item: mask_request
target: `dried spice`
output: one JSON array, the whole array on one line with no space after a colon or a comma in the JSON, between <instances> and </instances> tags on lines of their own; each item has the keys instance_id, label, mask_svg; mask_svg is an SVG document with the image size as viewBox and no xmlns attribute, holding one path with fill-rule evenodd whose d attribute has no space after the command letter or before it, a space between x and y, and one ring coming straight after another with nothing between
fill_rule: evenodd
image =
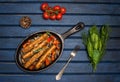
<instances>
[{"instance_id":1,"label":"dried spice","mask_svg":"<svg viewBox=\"0 0 120 82\"><path fill-rule=\"evenodd\" d=\"M20 26L24 28L29 28L31 24L32 21L31 21L30 17L26 16L23 16L20 20Z\"/></svg>"}]
</instances>

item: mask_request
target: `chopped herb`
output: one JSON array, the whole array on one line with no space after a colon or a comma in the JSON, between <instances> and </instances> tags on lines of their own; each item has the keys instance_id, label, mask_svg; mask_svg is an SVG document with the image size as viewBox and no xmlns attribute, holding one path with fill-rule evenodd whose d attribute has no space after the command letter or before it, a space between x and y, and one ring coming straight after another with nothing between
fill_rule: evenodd
<instances>
[{"instance_id":1,"label":"chopped herb","mask_svg":"<svg viewBox=\"0 0 120 82\"><path fill-rule=\"evenodd\" d=\"M42 50L42 48L40 48L34 51L33 50L33 54L35 54Z\"/></svg>"},{"instance_id":2,"label":"chopped herb","mask_svg":"<svg viewBox=\"0 0 120 82\"><path fill-rule=\"evenodd\" d=\"M38 34L36 35L40 37L42 35L43 34Z\"/></svg>"},{"instance_id":3,"label":"chopped herb","mask_svg":"<svg viewBox=\"0 0 120 82\"><path fill-rule=\"evenodd\" d=\"M51 36L51 33L48 31L45 32L50 36Z\"/></svg>"}]
</instances>

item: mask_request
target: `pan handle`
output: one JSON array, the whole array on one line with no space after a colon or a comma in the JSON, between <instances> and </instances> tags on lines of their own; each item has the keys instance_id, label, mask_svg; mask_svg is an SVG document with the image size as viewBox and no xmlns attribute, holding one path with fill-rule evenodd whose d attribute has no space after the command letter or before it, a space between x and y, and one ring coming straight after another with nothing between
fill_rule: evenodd
<instances>
[{"instance_id":1,"label":"pan handle","mask_svg":"<svg viewBox=\"0 0 120 82\"><path fill-rule=\"evenodd\" d=\"M85 27L85 24L83 22L79 22L79 23L74 26L74 27L70 29L66 32L62 34L63 39L65 39L66 38L72 34L73 34L81 30Z\"/></svg>"}]
</instances>

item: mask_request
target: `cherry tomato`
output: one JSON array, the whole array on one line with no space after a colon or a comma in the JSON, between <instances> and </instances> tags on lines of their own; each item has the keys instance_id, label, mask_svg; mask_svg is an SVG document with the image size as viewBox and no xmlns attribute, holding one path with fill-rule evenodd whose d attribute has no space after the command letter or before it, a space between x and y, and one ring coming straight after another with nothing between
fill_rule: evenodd
<instances>
[{"instance_id":1,"label":"cherry tomato","mask_svg":"<svg viewBox=\"0 0 120 82\"><path fill-rule=\"evenodd\" d=\"M44 12L43 15L44 20L45 19L49 19L49 16L47 12Z\"/></svg>"},{"instance_id":2,"label":"cherry tomato","mask_svg":"<svg viewBox=\"0 0 120 82\"><path fill-rule=\"evenodd\" d=\"M45 11L46 10L47 10L49 6L48 3L42 3L41 6L41 10Z\"/></svg>"},{"instance_id":3,"label":"cherry tomato","mask_svg":"<svg viewBox=\"0 0 120 82\"><path fill-rule=\"evenodd\" d=\"M46 10L51 11L52 9L52 7L48 7L48 9Z\"/></svg>"},{"instance_id":4,"label":"cherry tomato","mask_svg":"<svg viewBox=\"0 0 120 82\"><path fill-rule=\"evenodd\" d=\"M57 11L55 10L60 10L62 8L58 5L57 5L53 7L54 10Z\"/></svg>"},{"instance_id":5,"label":"cherry tomato","mask_svg":"<svg viewBox=\"0 0 120 82\"><path fill-rule=\"evenodd\" d=\"M46 66L48 66L50 63L49 59L47 57L45 61Z\"/></svg>"},{"instance_id":6,"label":"cherry tomato","mask_svg":"<svg viewBox=\"0 0 120 82\"><path fill-rule=\"evenodd\" d=\"M65 14L66 13L66 9L67 8L63 7L62 6L61 11L60 13Z\"/></svg>"},{"instance_id":7,"label":"cherry tomato","mask_svg":"<svg viewBox=\"0 0 120 82\"><path fill-rule=\"evenodd\" d=\"M55 20L56 19L56 15L55 14L51 14L50 18L51 20Z\"/></svg>"},{"instance_id":8,"label":"cherry tomato","mask_svg":"<svg viewBox=\"0 0 120 82\"><path fill-rule=\"evenodd\" d=\"M47 40L49 43L52 39L52 37L49 37Z\"/></svg>"},{"instance_id":9,"label":"cherry tomato","mask_svg":"<svg viewBox=\"0 0 120 82\"><path fill-rule=\"evenodd\" d=\"M62 14L60 12L56 17L57 20L61 20L62 18Z\"/></svg>"},{"instance_id":10,"label":"cherry tomato","mask_svg":"<svg viewBox=\"0 0 120 82\"><path fill-rule=\"evenodd\" d=\"M47 11L50 15L51 14L53 13L53 8L51 7L49 7Z\"/></svg>"}]
</instances>

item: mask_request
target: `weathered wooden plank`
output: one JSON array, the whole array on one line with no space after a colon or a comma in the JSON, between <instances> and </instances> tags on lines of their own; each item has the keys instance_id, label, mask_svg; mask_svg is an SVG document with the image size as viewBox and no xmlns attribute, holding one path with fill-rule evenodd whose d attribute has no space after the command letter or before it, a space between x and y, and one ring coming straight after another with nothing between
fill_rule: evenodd
<instances>
[{"instance_id":1,"label":"weathered wooden plank","mask_svg":"<svg viewBox=\"0 0 120 82\"><path fill-rule=\"evenodd\" d=\"M63 76L60 81L63 82L76 82L77 79L77 81L86 82L119 82L120 81L119 76L120 75L93 75L95 74L91 75L92 74L85 75L79 74L81 75L63 75ZM56 82L55 78L55 74L53 75L44 75L38 74L40 75L0 75L0 78L2 82L19 82L17 81L24 82Z\"/></svg>"},{"instance_id":2,"label":"weathered wooden plank","mask_svg":"<svg viewBox=\"0 0 120 82\"><path fill-rule=\"evenodd\" d=\"M0 50L0 61L15 61L15 50L13 51L6 51Z\"/></svg>"},{"instance_id":3,"label":"weathered wooden plank","mask_svg":"<svg viewBox=\"0 0 120 82\"><path fill-rule=\"evenodd\" d=\"M77 62L79 63L70 63L68 67L65 72L66 73L74 73L76 74L79 73L77 74L82 73L92 73L92 65L91 67L90 63L83 63ZM99 63L99 65L98 65L96 73L109 73L107 74L112 73L120 73L120 63ZM4 73L2 74L7 73L16 73L20 74L21 73L26 73L19 68L18 67L15 63L0 63L0 70L1 68L0 73ZM66 62L62 63L57 63L59 62L56 63L50 67L50 68L43 71L40 73L58 73L62 67L63 67Z\"/></svg>"},{"instance_id":4,"label":"weathered wooden plank","mask_svg":"<svg viewBox=\"0 0 120 82\"><path fill-rule=\"evenodd\" d=\"M0 45L1 45L0 48L17 48L18 44L20 44L23 39L24 38L16 38L18 39L14 38L0 38L0 42L1 40ZM85 47L82 42L82 40L78 38L79 39L68 39L70 38L66 39L64 45L65 45L65 49L73 49L75 45L78 45L78 43L81 47L81 49L85 49ZM119 44L120 40L118 39L110 39L108 42L107 49L120 49L120 42ZM72 44L71 45L71 43L72 43Z\"/></svg>"},{"instance_id":5,"label":"weathered wooden plank","mask_svg":"<svg viewBox=\"0 0 120 82\"><path fill-rule=\"evenodd\" d=\"M63 20L57 21L53 21L49 20L47 21L43 19L41 15L29 15L27 16L31 17L32 21L32 25L74 25L79 22L80 22L80 21L85 23L87 25L94 25L92 24L101 25L105 24L112 25L120 25L119 23L120 21L120 17L118 16L108 16L110 15L104 16L95 16L89 15L85 16L77 15L72 16L66 15L63 16ZM0 15L0 21L1 19L0 24L1 25L19 25L19 21L22 16L25 16L23 15ZM75 21L71 21L71 19L73 20Z\"/></svg>"},{"instance_id":6,"label":"weathered wooden plank","mask_svg":"<svg viewBox=\"0 0 120 82\"><path fill-rule=\"evenodd\" d=\"M60 25L57 26L52 25L48 26L32 26L28 29L24 29L19 26L0 26L1 30L0 28L0 37L8 37L6 38L15 37L24 37L28 36L28 35L33 33L36 32L40 31L47 30L53 31L58 33L61 34L65 32L69 29L73 27L75 25L66 26L62 25L64 26L58 26ZM120 30L119 26L116 27L112 26L111 26L112 32L110 33L110 37L120 37L120 32L119 34ZM90 28L92 26L87 27L89 26L85 26L85 28L79 32L72 35L69 37L76 37L80 38L82 33L85 31L86 33Z\"/></svg>"},{"instance_id":7,"label":"weathered wooden plank","mask_svg":"<svg viewBox=\"0 0 120 82\"><path fill-rule=\"evenodd\" d=\"M78 2L76 3L81 2L86 2L93 3L91 2L96 3L120 3L120 1L118 0L108 0L110 1L106 0L91 0L93 1L89 0L21 0L23 1L19 0L1 0L0 2L10 2L8 3L13 2L63 2L61 3L68 2L66 3L73 2Z\"/></svg>"},{"instance_id":8,"label":"weathered wooden plank","mask_svg":"<svg viewBox=\"0 0 120 82\"><path fill-rule=\"evenodd\" d=\"M105 54L105 55L101 61L105 61L106 63L106 61L113 62L117 62L118 61L119 63L120 57L120 51L112 51L114 50L111 51L107 50ZM3 50L5 51L1 50L0 51L0 61L15 61L15 50ZM74 57L73 61L84 61L82 62L86 61L89 61L87 56L87 52L83 50L80 50L77 54L75 58ZM72 50L64 50L59 60L60 61L66 61L68 58L71 51Z\"/></svg>"},{"instance_id":9,"label":"weathered wooden plank","mask_svg":"<svg viewBox=\"0 0 120 82\"><path fill-rule=\"evenodd\" d=\"M19 26L12 26L14 27L10 26L12 27L7 26L9 27L4 26L6 27L0 26L1 30L0 31L0 37L6 37L4 36L12 37L17 36L15 37L19 36L17 37L21 36L22 37L26 37L26 36L35 32L47 30L53 31L58 33L61 34L65 32L69 29L73 27L75 25L69 26L61 26L57 25L59 26L55 26L49 25L51 26L34 26L36 27L32 26L28 29L24 29ZM80 33L76 34L73 35L77 36L80 36ZM86 27L85 29L87 30L89 28ZM118 31L118 29L115 30ZM7 33L4 32L5 30L6 32Z\"/></svg>"},{"instance_id":10,"label":"weathered wooden plank","mask_svg":"<svg viewBox=\"0 0 120 82\"><path fill-rule=\"evenodd\" d=\"M58 5L66 7L67 11L66 13L69 14L99 14L97 15L102 14L110 14L114 15L116 14L120 14L120 5L118 4L88 4L90 3L83 4L79 3L79 4L74 3L76 4L72 3L49 3L50 6ZM4 13L2 14L6 13L7 14L13 13L11 14L23 14L21 13L26 14L24 13L30 14L28 13L33 14L31 13L35 14L39 14L43 12L40 10L40 7L41 3L35 3L37 4L32 3L28 4L24 3L19 3L21 4L1 4L0 7L0 11L1 9L0 14Z\"/></svg>"}]
</instances>

